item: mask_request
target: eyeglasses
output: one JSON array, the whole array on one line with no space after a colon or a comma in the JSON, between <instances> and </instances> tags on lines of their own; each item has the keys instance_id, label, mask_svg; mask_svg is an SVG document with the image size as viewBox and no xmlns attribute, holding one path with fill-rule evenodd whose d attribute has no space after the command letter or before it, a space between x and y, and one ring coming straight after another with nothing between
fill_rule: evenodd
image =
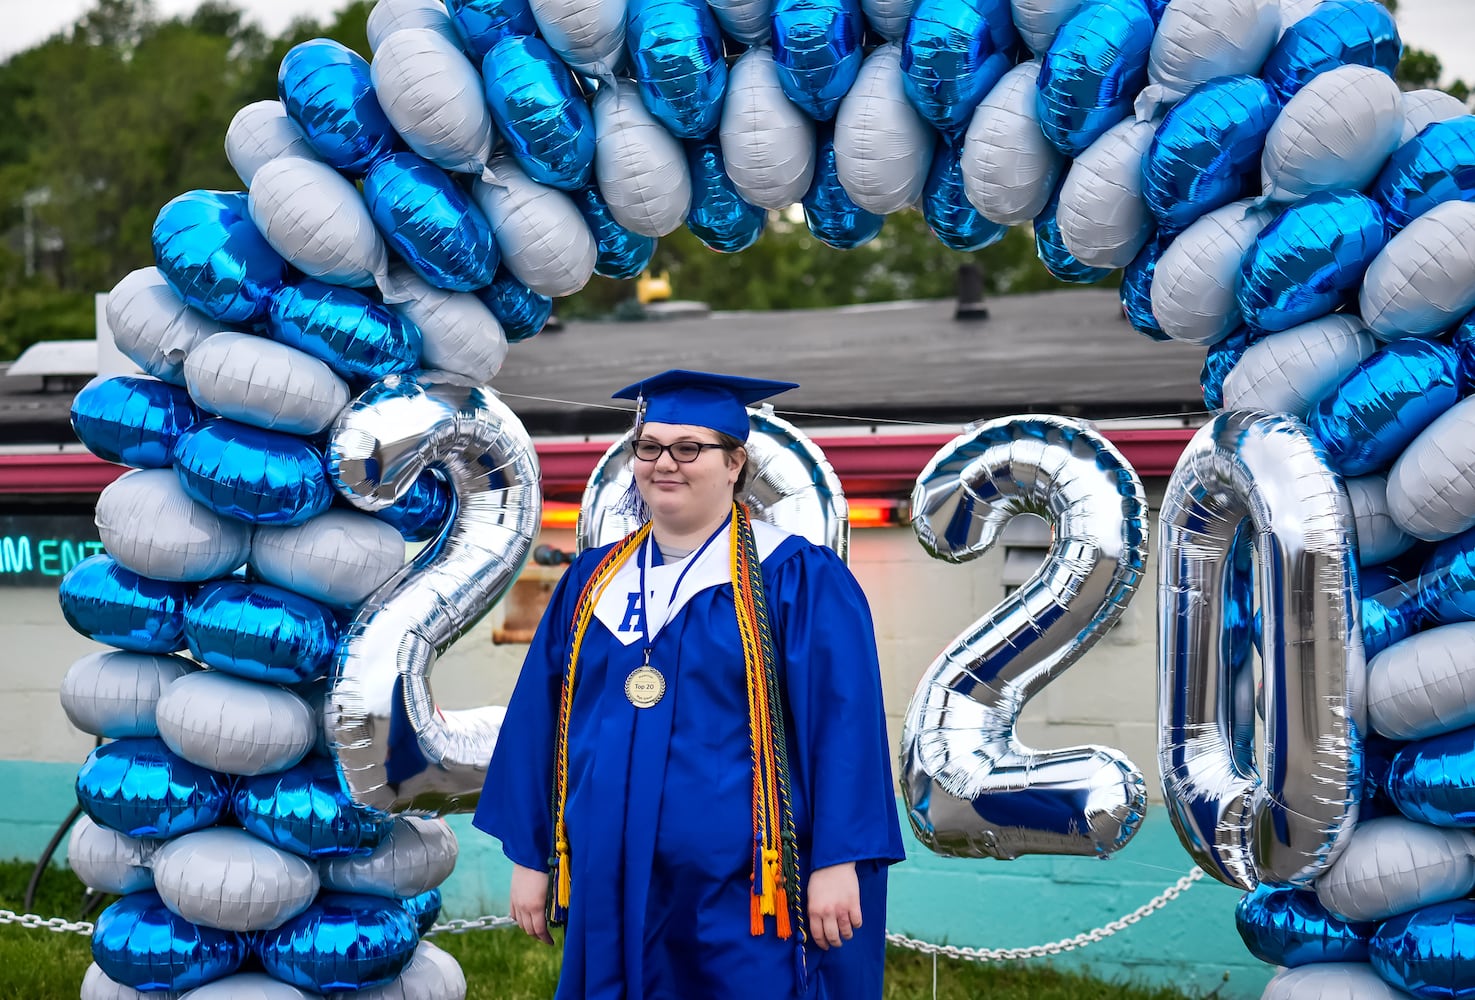
<instances>
[{"instance_id":1,"label":"eyeglasses","mask_svg":"<svg viewBox=\"0 0 1475 1000\"><path fill-rule=\"evenodd\" d=\"M634 441L632 446L636 458L645 462L656 462L664 452L669 452L676 463L686 464L696 461L705 449L724 449L725 445L713 443L705 443L687 440L677 441L667 446L653 440L641 438Z\"/></svg>"}]
</instances>

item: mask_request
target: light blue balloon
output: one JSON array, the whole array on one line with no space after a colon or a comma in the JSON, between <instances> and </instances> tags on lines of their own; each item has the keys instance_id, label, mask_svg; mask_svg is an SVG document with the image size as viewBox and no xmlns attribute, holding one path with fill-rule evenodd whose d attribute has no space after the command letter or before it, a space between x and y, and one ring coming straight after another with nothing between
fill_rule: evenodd
<instances>
[{"instance_id":1,"label":"light blue balloon","mask_svg":"<svg viewBox=\"0 0 1475 1000\"><path fill-rule=\"evenodd\" d=\"M379 103L371 82L369 62L337 41L319 37L299 44L289 50L281 63L278 76L278 93L286 112L318 155L327 163L348 174L361 175L380 157L390 153L398 144L398 136Z\"/></svg>"},{"instance_id":2,"label":"light blue balloon","mask_svg":"<svg viewBox=\"0 0 1475 1000\"><path fill-rule=\"evenodd\" d=\"M474 65L480 65L488 52L503 38L513 35L532 36L537 34L538 28L529 3L525 0L447 0L447 5L457 30L463 40Z\"/></svg>"},{"instance_id":3,"label":"light blue balloon","mask_svg":"<svg viewBox=\"0 0 1475 1000\"><path fill-rule=\"evenodd\" d=\"M433 471L428 470L419 476L406 492L390 506L374 513L375 517L390 524L409 542L427 541L437 536L452 516L456 506L455 498Z\"/></svg>"},{"instance_id":4,"label":"light blue balloon","mask_svg":"<svg viewBox=\"0 0 1475 1000\"><path fill-rule=\"evenodd\" d=\"M327 510L334 496L322 454L303 438L221 419L200 423L182 436L176 448L176 473L187 495L219 514L254 524L297 525Z\"/></svg>"},{"instance_id":5,"label":"light blue balloon","mask_svg":"<svg viewBox=\"0 0 1475 1000\"><path fill-rule=\"evenodd\" d=\"M837 172L832 128L826 127L820 131L814 176L809 190L802 200L806 223L812 235L828 246L842 250L854 249L876 238L884 223L884 217L869 212L856 205L839 181Z\"/></svg>"},{"instance_id":6,"label":"light blue balloon","mask_svg":"<svg viewBox=\"0 0 1475 1000\"><path fill-rule=\"evenodd\" d=\"M540 332L552 314L552 299L531 290L503 267L498 270L491 284L475 293L497 318L509 343L517 343L528 339Z\"/></svg>"},{"instance_id":7,"label":"light blue balloon","mask_svg":"<svg viewBox=\"0 0 1475 1000\"><path fill-rule=\"evenodd\" d=\"M1157 263L1176 234L1158 229L1148 240L1133 260L1123 271L1119 293L1124 315L1137 332L1155 341L1165 342L1171 339L1163 330L1153 314L1151 304L1151 289Z\"/></svg>"},{"instance_id":8,"label":"light blue balloon","mask_svg":"<svg viewBox=\"0 0 1475 1000\"><path fill-rule=\"evenodd\" d=\"M1143 165L1143 197L1162 228L1181 231L1208 212L1260 191L1261 159L1267 134L1281 108L1267 85L1259 77L1242 75L1216 78L1198 86L1169 111L1154 136Z\"/></svg>"},{"instance_id":9,"label":"light blue balloon","mask_svg":"<svg viewBox=\"0 0 1475 1000\"><path fill-rule=\"evenodd\" d=\"M1366 270L1390 239L1381 210L1372 200L1355 191L1318 192L1290 206L1262 231L1242 262L1236 294L1246 325L1259 331L1279 332L1321 317L1354 299Z\"/></svg>"},{"instance_id":10,"label":"light blue balloon","mask_svg":"<svg viewBox=\"0 0 1475 1000\"><path fill-rule=\"evenodd\" d=\"M265 970L275 978L315 993L361 990L386 985L398 975L410 961L419 942L414 920L398 900L349 893L323 892L307 910L273 930L258 932L254 943Z\"/></svg>"},{"instance_id":11,"label":"light blue balloon","mask_svg":"<svg viewBox=\"0 0 1475 1000\"><path fill-rule=\"evenodd\" d=\"M636 277L648 267L657 245L655 238L635 233L619 224L614 218L596 185L592 183L570 194L594 237L597 252L596 256L595 273L605 277L622 280Z\"/></svg>"},{"instance_id":12,"label":"light blue balloon","mask_svg":"<svg viewBox=\"0 0 1475 1000\"><path fill-rule=\"evenodd\" d=\"M160 738L123 738L93 749L79 771L75 782L78 804L97 823L131 837L168 838L216 824L228 808L232 779L176 756Z\"/></svg>"},{"instance_id":13,"label":"light blue balloon","mask_svg":"<svg viewBox=\"0 0 1475 1000\"><path fill-rule=\"evenodd\" d=\"M1404 338L1385 345L1353 369L1330 394L1323 398L1309 414L1309 427L1324 448L1332 468L1346 476L1361 476L1386 469L1418 434L1458 400L1457 358L1450 346L1419 338Z\"/></svg>"},{"instance_id":14,"label":"light blue balloon","mask_svg":"<svg viewBox=\"0 0 1475 1000\"><path fill-rule=\"evenodd\" d=\"M64 577L59 588L59 602L64 619L78 633L100 643L139 653L167 654L185 648L183 615L190 588L185 584L155 580L138 575L117 563L111 556L99 553L77 563Z\"/></svg>"},{"instance_id":15,"label":"light blue balloon","mask_svg":"<svg viewBox=\"0 0 1475 1000\"><path fill-rule=\"evenodd\" d=\"M235 817L248 832L284 850L308 858L346 857L371 853L392 828L392 817L371 812L348 798L331 761L321 757L309 757L284 772L239 778L231 802Z\"/></svg>"},{"instance_id":16,"label":"light blue balloon","mask_svg":"<svg viewBox=\"0 0 1475 1000\"><path fill-rule=\"evenodd\" d=\"M363 178L363 196L375 223L399 256L422 278L435 287L453 291L470 291L488 285L500 259L493 229L473 200L446 172L413 153L401 152L379 159Z\"/></svg>"},{"instance_id":17,"label":"light blue balloon","mask_svg":"<svg viewBox=\"0 0 1475 1000\"><path fill-rule=\"evenodd\" d=\"M1209 348L1200 375L1200 385L1206 409L1215 410L1223 407L1223 383L1229 373L1242 357L1251 342L1250 331L1243 327Z\"/></svg>"},{"instance_id":18,"label":"light blue balloon","mask_svg":"<svg viewBox=\"0 0 1475 1000\"><path fill-rule=\"evenodd\" d=\"M575 190L588 183L592 175L595 147L595 132L592 113L568 68L541 38L510 35L497 42L484 61L482 69L486 99L493 118L516 161L533 180L565 190Z\"/></svg>"},{"instance_id":19,"label":"light blue balloon","mask_svg":"<svg viewBox=\"0 0 1475 1000\"><path fill-rule=\"evenodd\" d=\"M422 340L418 329L393 311L353 290L305 279L296 285L286 287L273 297L266 321L271 338L318 358L346 379L371 380L416 367Z\"/></svg>"},{"instance_id":20,"label":"light blue balloon","mask_svg":"<svg viewBox=\"0 0 1475 1000\"><path fill-rule=\"evenodd\" d=\"M904 90L918 112L939 130L949 134L965 127L980 102L1013 65L1020 43L1013 26L1008 0L918 0L902 40L901 63Z\"/></svg>"},{"instance_id":21,"label":"light blue balloon","mask_svg":"<svg viewBox=\"0 0 1475 1000\"><path fill-rule=\"evenodd\" d=\"M92 957L111 980L140 991L178 991L189 990L229 975L241 966L248 952L247 938L240 933L192 924L166 907L158 893L150 890L126 895L105 909L97 918L92 939Z\"/></svg>"},{"instance_id":22,"label":"light blue balloon","mask_svg":"<svg viewBox=\"0 0 1475 1000\"><path fill-rule=\"evenodd\" d=\"M646 109L676 137L692 139L710 136L719 123L727 81L727 69L720 30L705 0L629 0L627 11L627 44L633 76Z\"/></svg>"},{"instance_id":23,"label":"light blue balloon","mask_svg":"<svg viewBox=\"0 0 1475 1000\"><path fill-rule=\"evenodd\" d=\"M275 684L299 684L325 676L336 648L339 628L332 611L312 599L265 584L226 580L209 583L189 598L185 611L185 634L192 656L202 664L246 679Z\"/></svg>"},{"instance_id":24,"label":"light blue balloon","mask_svg":"<svg viewBox=\"0 0 1475 1000\"><path fill-rule=\"evenodd\" d=\"M708 248L721 253L736 253L752 245L762 235L768 212L750 204L741 197L726 174L719 144L714 140L686 143L687 160L692 184L692 200L686 223L687 228Z\"/></svg>"},{"instance_id":25,"label":"light blue balloon","mask_svg":"<svg viewBox=\"0 0 1475 1000\"><path fill-rule=\"evenodd\" d=\"M1305 17L1286 29L1261 69L1261 74L1283 104L1315 76L1343 65L1359 65L1381 70L1392 77L1402 57L1402 45L1392 13L1378 0L1324 0Z\"/></svg>"},{"instance_id":26,"label":"light blue balloon","mask_svg":"<svg viewBox=\"0 0 1475 1000\"><path fill-rule=\"evenodd\" d=\"M1395 232L1439 204L1448 201L1475 201L1475 116L1466 116L1428 126L1414 138L1395 151L1370 189L1370 194L1383 208L1389 225Z\"/></svg>"},{"instance_id":27,"label":"light blue balloon","mask_svg":"<svg viewBox=\"0 0 1475 1000\"><path fill-rule=\"evenodd\" d=\"M939 140L924 188L922 206L924 217L934 235L945 246L956 251L969 252L979 250L1002 240L1010 227L987 220L966 198L961 167L961 136L951 142L945 138Z\"/></svg>"},{"instance_id":28,"label":"light blue balloon","mask_svg":"<svg viewBox=\"0 0 1475 1000\"><path fill-rule=\"evenodd\" d=\"M1043 60L1038 82L1037 109L1044 134L1065 156L1078 157L1092 142L1131 113L1133 100L1147 82L1147 66L1155 25L1143 0L1086 0L1063 25Z\"/></svg>"},{"instance_id":29,"label":"light blue balloon","mask_svg":"<svg viewBox=\"0 0 1475 1000\"><path fill-rule=\"evenodd\" d=\"M1080 262L1065 246L1056 215L1060 190L1058 184L1046 206L1033 223L1036 243L1037 255L1051 275L1061 281L1080 284L1090 284L1101 280L1111 273L1109 269L1090 267Z\"/></svg>"},{"instance_id":30,"label":"light blue balloon","mask_svg":"<svg viewBox=\"0 0 1475 1000\"><path fill-rule=\"evenodd\" d=\"M423 937L430 932L439 916L443 905L441 889L435 888L414 896L401 900L401 904L415 921L418 934Z\"/></svg>"},{"instance_id":31,"label":"light blue balloon","mask_svg":"<svg viewBox=\"0 0 1475 1000\"><path fill-rule=\"evenodd\" d=\"M188 305L218 321L237 324L257 322L265 313L271 294L283 285L289 274L288 266L250 221L245 193L193 190L175 197L160 210L152 230L152 246L158 269L174 292Z\"/></svg>"},{"instance_id":32,"label":"light blue balloon","mask_svg":"<svg viewBox=\"0 0 1475 1000\"><path fill-rule=\"evenodd\" d=\"M1387 791L1398 810L1410 819L1436 826L1475 829L1475 728L1466 728L1405 744L1393 758L1387 780Z\"/></svg>"},{"instance_id":33,"label":"light blue balloon","mask_svg":"<svg viewBox=\"0 0 1475 1000\"><path fill-rule=\"evenodd\" d=\"M841 100L849 91L857 76L863 57L862 45L863 17L858 0L775 0L771 17L771 34L774 62L781 87L792 102L816 121L829 121L835 117Z\"/></svg>"},{"instance_id":34,"label":"light blue balloon","mask_svg":"<svg viewBox=\"0 0 1475 1000\"><path fill-rule=\"evenodd\" d=\"M200 418L200 413L184 390L155 379L141 376L115 376L92 380L76 395L71 408L71 424L79 440L94 454L106 461L137 468L163 468L171 464L173 447L179 436Z\"/></svg>"},{"instance_id":35,"label":"light blue balloon","mask_svg":"<svg viewBox=\"0 0 1475 1000\"><path fill-rule=\"evenodd\" d=\"M1289 967L1321 962L1366 962L1368 957L1368 943L1378 924L1370 922L1350 922L1334 916L1324 908L1313 891L1263 884L1241 898L1236 908L1236 926L1248 950L1264 963Z\"/></svg>"},{"instance_id":36,"label":"light blue balloon","mask_svg":"<svg viewBox=\"0 0 1475 1000\"><path fill-rule=\"evenodd\" d=\"M1382 924L1370 942L1370 960L1380 977L1395 987L1419 998L1467 998L1475 991L1475 913L1475 901L1456 900L1425 907L1393 917Z\"/></svg>"}]
</instances>

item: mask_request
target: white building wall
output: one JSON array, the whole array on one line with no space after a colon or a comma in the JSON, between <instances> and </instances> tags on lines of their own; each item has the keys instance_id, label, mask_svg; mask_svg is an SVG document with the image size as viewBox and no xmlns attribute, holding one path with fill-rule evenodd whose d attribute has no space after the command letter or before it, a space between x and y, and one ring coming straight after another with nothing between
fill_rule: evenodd
<instances>
[{"instance_id":1,"label":"white building wall","mask_svg":"<svg viewBox=\"0 0 1475 1000\"><path fill-rule=\"evenodd\" d=\"M1004 597L1002 545L963 566L928 559L909 528L857 529L852 534L851 565L870 601L876 624L890 734L895 747L911 694L924 670L953 638ZM1141 768L1156 799L1155 650L1155 560L1122 621L1085 657L1029 704L1019 730L1024 744L1040 750L1094 742L1122 750ZM80 762L94 744L91 737L72 730L56 698L60 681L73 660L100 647L72 633L60 616L54 590L18 588L0 591L0 759ZM492 644L492 634L503 618L499 607L445 655L434 670L432 687L441 706L452 709L507 703L526 646ZM546 532L539 542L567 549L574 545L571 532ZM551 578L559 571L530 565L528 572Z\"/></svg>"}]
</instances>

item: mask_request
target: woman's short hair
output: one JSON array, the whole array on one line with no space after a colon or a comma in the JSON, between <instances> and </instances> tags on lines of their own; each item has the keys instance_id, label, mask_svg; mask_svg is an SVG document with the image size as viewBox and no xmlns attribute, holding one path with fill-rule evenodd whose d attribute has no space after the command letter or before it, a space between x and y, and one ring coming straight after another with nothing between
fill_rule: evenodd
<instances>
[{"instance_id":1,"label":"woman's short hair","mask_svg":"<svg viewBox=\"0 0 1475 1000\"><path fill-rule=\"evenodd\" d=\"M745 488L749 477L750 465L748 453L744 442L732 436L719 431L714 431L720 444L723 448L725 454L730 455L739 450L743 451L744 461L734 485L734 495L740 494Z\"/></svg>"}]
</instances>

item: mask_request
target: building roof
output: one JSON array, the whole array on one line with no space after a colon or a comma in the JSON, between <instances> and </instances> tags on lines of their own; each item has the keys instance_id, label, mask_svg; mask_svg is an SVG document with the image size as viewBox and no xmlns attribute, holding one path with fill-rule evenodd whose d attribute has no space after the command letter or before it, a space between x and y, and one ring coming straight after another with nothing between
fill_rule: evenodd
<instances>
[{"instance_id":1,"label":"building roof","mask_svg":"<svg viewBox=\"0 0 1475 1000\"><path fill-rule=\"evenodd\" d=\"M677 367L791 379L802 387L784 396L778 409L797 423L832 423L835 415L956 423L1020 412L1048 412L1099 419L1202 411L1198 380L1204 350L1180 343L1155 343L1135 333L1123 318L1115 292L1079 290L990 298L987 320L954 320L954 300L900 302L791 312L722 312L641 322L572 321L513 347L495 384L533 434L593 434L625 429L630 414L609 401L611 391L637 377ZM76 380L8 377L0 364L0 445L52 445L73 441L67 419Z\"/></svg>"}]
</instances>

